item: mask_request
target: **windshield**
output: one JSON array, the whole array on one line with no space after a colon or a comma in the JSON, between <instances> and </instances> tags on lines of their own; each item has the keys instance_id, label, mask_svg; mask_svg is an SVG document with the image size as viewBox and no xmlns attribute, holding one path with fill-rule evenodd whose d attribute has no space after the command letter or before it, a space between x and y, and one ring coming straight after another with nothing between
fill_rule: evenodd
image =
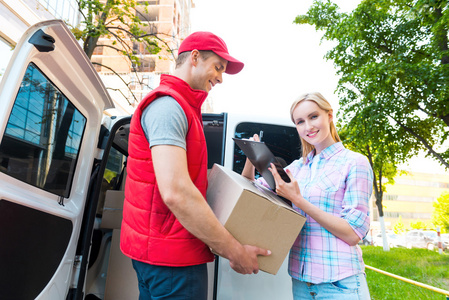
<instances>
[{"instance_id":1,"label":"windshield","mask_svg":"<svg viewBox=\"0 0 449 300\"><path fill-rule=\"evenodd\" d=\"M425 231L424 234L429 237L432 238L436 238L437 236L437 232L429 231Z\"/></svg>"}]
</instances>

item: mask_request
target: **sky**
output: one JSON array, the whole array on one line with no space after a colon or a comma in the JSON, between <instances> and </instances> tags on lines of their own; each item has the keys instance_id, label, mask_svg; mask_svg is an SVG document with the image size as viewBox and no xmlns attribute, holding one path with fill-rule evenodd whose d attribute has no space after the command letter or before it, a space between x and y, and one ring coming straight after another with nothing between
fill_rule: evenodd
<instances>
[{"instance_id":1,"label":"sky","mask_svg":"<svg viewBox=\"0 0 449 300\"><path fill-rule=\"evenodd\" d=\"M324 60L324 55L333 45L329 42L320 43L323 32L317 32L311 25L298 25L293 23L296 16L305 13L312 4L313 0L280 0L276 1L258 0L194 0L195 6L191 11L192 32L197 31L210 31L221 37L226 42L230 55L245 63L244 69L237 75L224 75L223 83L214 87L210 94L216 112L244 112L282 116L288 116L291 103L299 96L304 93L317 91L322 93L336 110L338 109L338 100L334 93L338 80L332 62ZM360 1L347 0L343 1L335 1L343 11L349 11L356 7Z\"/></svg>"}]
</instances>

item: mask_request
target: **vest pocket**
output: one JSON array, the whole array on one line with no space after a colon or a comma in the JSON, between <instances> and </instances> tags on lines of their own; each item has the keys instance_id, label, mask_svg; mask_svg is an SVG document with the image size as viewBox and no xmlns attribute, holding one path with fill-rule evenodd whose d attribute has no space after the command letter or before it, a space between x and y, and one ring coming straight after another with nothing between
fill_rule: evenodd
<instances>
[{"instance_id":1,"label":"vest pocket","mask_svg":"<svg viewBox=\"0 0 449 300\"><path fill-rule=\"evenodd\" d=\"M162 234L166 234L169 233L176 219L173 213L169 212L165 217L161 227L161 232Z\"/></svg>"}]
</instances>

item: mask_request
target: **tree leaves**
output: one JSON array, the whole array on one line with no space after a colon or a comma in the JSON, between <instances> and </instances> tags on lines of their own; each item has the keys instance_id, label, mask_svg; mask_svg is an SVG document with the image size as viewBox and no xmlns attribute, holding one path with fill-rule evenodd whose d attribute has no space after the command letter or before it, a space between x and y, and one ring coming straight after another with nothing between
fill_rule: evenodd
<instances>
[{"instance_id":1,"label":"tree leaves","mask_svg":"<svg viewBox=\"0 0 449 300\"><path fill-rule=\"evenodd\" d=\"M441 194L433 204L433 205L435 209L432 215L432 220L435 225L440 226L444 229L445 232L449 232L449 193L447 192Z\"/></svg>"}]
</instances>

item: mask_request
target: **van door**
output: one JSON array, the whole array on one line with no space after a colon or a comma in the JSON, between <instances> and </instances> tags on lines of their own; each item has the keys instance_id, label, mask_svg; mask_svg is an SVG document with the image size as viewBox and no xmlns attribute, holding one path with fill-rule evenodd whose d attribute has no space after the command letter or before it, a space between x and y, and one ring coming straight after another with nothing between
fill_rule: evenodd
<instances>
[{"instance_id":1,"label":"van door","mask_svg":"<svg viewBox=\"0 0 449 300\"><path fill-rule=\"evenodd\" d=\"M100 157L102 153L98 146L99 135L104 109L114 106L105 88L90 62L68 28L62 21L53 20L36 24L28 29L18 44L0 85L0 299L66 299L71 283L77 281L77 267L83 258L76 254L90 177L95 159Z\"/></svg>"},{"instance_id":2,"label":"van door","mask_svg":"<svg viewBox=\"0 0 449 300\"><path fill-rule=\"evenodd\" d=\"M245 164L246 156L231 138L250 138L256 133L262 136L262 140L266 143L278 160L288 165L301 156L300 141L296 129L287 114L285 118L228 113L220 115L203 115L204 127L208 149L208 160L209 169L215 163L220 164L240 174ZM288 274L288 256L275 276L261 271L257 274L249 275L241 275L232 270L227 259L218 256L214 263L209 264L209 300L235 299L256 299L260 300L283 299L293 299L291 278Z\"/></svg>"},{"instance_id":3,"label":"van door","mask_svg":"<svg viewBox=\"0 0 449 300\"><path fill-rule=\"evenodd\" d=\"M230 137L241 138L250 138L256 133L262 136L262 140L270 149L277 158L286 166L290 164L301 156L301 149L299 137L295 127L287 113L285 117L249 116L234 114L228 114L227 127L228 136L226 142L225 162L224 166L230 168L239 174L242 172L246 157L239 147L234 142ZM282 299L284 300L293 299L291 278L288 274L288 255L276 275L269 274L261 271L257 274L247 275L242 275L235 272L229 267L229 261L223 258L219 258L218 269L217 299L256 299L261 300ZM256 173L256 177L261 176Z\"/></svg>"}]
</instances>

